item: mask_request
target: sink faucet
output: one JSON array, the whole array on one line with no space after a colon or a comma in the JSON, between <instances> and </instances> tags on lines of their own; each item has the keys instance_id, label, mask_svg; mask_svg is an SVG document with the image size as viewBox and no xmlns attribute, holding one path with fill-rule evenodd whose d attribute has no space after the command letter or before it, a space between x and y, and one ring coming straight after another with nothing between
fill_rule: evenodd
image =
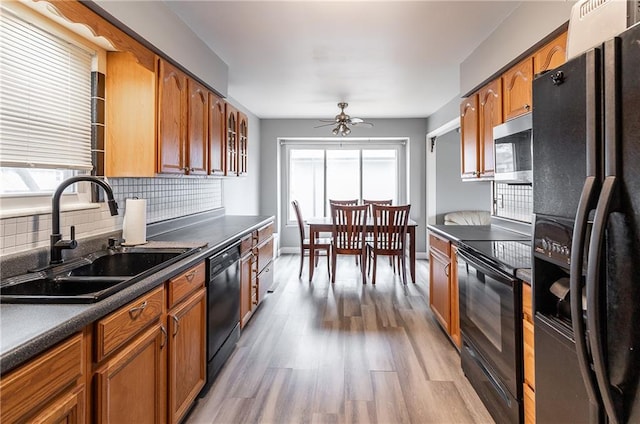
<instances>
[{"instance_id":1,"label":"sink faucet","mask_svg":"<svg viewBox=\"0 0 640 424\"><path fill-rule=\"evenodd\" d=\"M69 185L82 181L87 181L102 187L106 194L111 215L114 216L118 214L117 208L117 204L114 198L112 188L104 181L94 176L80 175L65 179L57 188L52 197L52 233L50 237L50 265L59 264L63 262L62 255L62 250L69 249L73 249L77 247L77 242L75 239L75 227L71 225L71 231L70 240L63 240L60 231L60 199L63 192Z\"/></svg>"}]
</instances>

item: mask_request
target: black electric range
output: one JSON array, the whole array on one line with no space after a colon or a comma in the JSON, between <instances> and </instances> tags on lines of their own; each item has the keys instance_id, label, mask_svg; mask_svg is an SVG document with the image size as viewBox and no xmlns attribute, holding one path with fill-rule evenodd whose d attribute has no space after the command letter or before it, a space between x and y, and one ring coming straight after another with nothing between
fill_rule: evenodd
<instances>
[{"instance_id":1,"label":"black electric range","mask_svg":"<svg viewBox=\"0 0 640 424\"><path fill-rule=\"evenodd\" d=\"M531 268L531 242L528 240L521 240L517 241L464 241L459 243L459 248L471 253L504 272L511 275L515 275L517 269Z\"/></svg>"}]
</instances>

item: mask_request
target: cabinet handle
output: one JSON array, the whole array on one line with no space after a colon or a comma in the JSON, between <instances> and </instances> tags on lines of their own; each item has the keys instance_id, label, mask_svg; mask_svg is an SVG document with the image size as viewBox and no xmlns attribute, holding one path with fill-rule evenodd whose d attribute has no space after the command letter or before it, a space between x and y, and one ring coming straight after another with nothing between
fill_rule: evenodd
<instances>
[{"instance_id":1,"label":"cabinet handle","mask_svg":"<svg viewBox=\"0 0 640 424\"><path fill-rule=\"evenodd\" d=\"M172 318L174 322L174 331L172 336L175 337L177 334L179 330L179 319L175 316L172 317Z\"/></svg>"},{"instance_id":2,"label":"cabinet handle","mask_svg":"<svg viewBox=\"0 0 640 424\"><path fill-rule=\"evenodd\" d=\"M163 335L163 340L160 347L161 347L161 350L166 345L167 339L168 337L167 332L164 326L162 325L160 328L161 331Z\"/></svg>"},{"instance_id":3,"label":"cabinet handle","mask_svg":"<svg viewBox=\"0 0 640 424\"><path fill-rule=\"evenodd\" d=\"M253 306L254 305L258 305L258 301L257 300L253 300L255 301L252 301Z\"/></svg>"},{"instance_id":4,"label":"cabinet handle","mask_svg":"<svg viewBox=\"0 0 640 424\"><path fill-rule=\"evenodd\" d=\"M531 106L529 104L525 104L524 107L524 109L528 111L529 109L530 111Z\"/></svg>"},{"instance_id":5,"label":"cabinet handle","mask_svg":"<svg viewBox=\"0 0 640 424\"><path fill-rule=\"evenodd\" d=\"M448 278L450 276L449 273L450 265L451 265L450 263L445 266L445 274Z\"/></svg>"},{"instance_id":6,"label":"cabinet handle","mask_svg":"<svg viewBox=\"0 0 640 424\"><path fill-rule=\"evenodd\" d=\"M193 270L185 275L185 277L188 282L192 282L197 272L195 271L197 270Z\"/></svg>"},{"instance_id":7,"label":"cabinet handle","mask_svg":"<svg viewBox=\"0 0 640 424\"><path fill-rule=\"evenodd\" d=\"M191 169L187 166L186 166L181 169L185 172L187 172Z\"/></svg>"},{"instance_id":8,"label":"cabinet handle","mask_svg":"<svg viewBox=\"0 0 640 424\"><path fill-rule=\"evenodd\" d=\"M147 306L147 301L144 301L141 305L136 307L132 308L128 311L131 318L135 320L139 317Z\"/></svg>"}]
</instances>

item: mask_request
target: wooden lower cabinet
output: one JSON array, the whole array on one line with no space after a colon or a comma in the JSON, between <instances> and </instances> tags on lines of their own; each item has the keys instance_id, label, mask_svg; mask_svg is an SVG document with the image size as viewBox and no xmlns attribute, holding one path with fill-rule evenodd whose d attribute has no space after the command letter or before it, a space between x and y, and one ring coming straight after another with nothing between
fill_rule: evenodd
<instances>
[{"instance_id":1,"label":"wooden lower cabinet","mask_svg":"<svg viewBox=\"0 0 640 424\"><path fill-rule=\"evenodd\" d=\"M127 422L140 424L147 423L153 424L166 422L165 406L165 374L166 362L165 355L167 340L166 331L161 323L157 323L130 343L122 350L106 361L95 373L95 418L97 423L109 423L118 424Z\"/></svg>"},{"instance_id":2,"label":"wooden lower cabinet","mask_svg":"<svg viewBox=\"0 0 640 424\"><path fill-rule=\"evenodd\" d=\"M33 360L2 376L0 380L0 403L2 411L1 418L2 423L34 422L43 423L85 423L85 387L84 383L86 363L85 358L85 341L82 332L74 335L38 356Z\"/></svg>"},{"instance_id":3,"label":"wooden lower cabinet","mask_svg":"<svg viewBox=\"0 0 640 424\"><path fill-rule=\"evenodd\" d=\"M429 233L429 305L437 320L456 346L460 349L461 343L461 336L459 320L459 302L457 268L457 248L447 239L433 233Z\"/></svg>"},{"instance_id":4,"label":"wooden lower cabinet","mask_svg":"<svg viewBox=\"0 0 640 424\"><path fill-rule=\"evenodd\" d=\"M187 413L206 381L206 290L203 288L169 312L168 317L169 345L168 374L168 391L169 423L178 423Z\"/></svg>"}]
</instances>

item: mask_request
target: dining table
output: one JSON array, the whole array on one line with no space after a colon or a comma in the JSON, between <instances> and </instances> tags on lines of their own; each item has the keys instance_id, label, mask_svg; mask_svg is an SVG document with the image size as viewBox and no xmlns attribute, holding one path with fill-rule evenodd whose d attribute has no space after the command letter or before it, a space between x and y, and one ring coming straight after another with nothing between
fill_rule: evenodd
<instances>
[{"instance_id":1,"label":"dining table","mask_svg":"<svg viewBox=\"0 0 640 424\"><path fill-rule=\"evenodd\" d=\"M333 224L331 217L314 217L306 220L305 222L309 227L309 282L313 278L315 258L315 240L320 237L320 233L332 232ZM415 276L416 268L416 248L415 231L418 223L409 218L407 226L410 274L412 282L416 282ZM365 230L368 234L373 232L373 219L368 217Z\"/></svg>"}]
</instances>

